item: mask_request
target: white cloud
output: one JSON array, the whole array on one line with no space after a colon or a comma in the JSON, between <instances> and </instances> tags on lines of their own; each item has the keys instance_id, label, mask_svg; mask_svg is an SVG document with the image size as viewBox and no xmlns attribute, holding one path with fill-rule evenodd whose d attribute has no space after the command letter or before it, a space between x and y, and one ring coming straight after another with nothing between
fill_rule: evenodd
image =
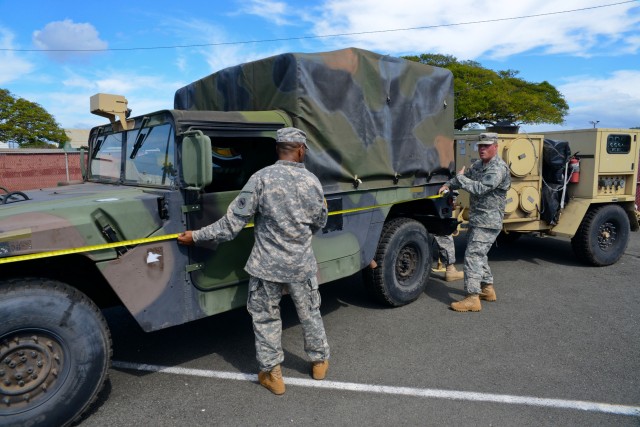
<instances>
[{"instance_id":1,"label":"white cloud","mask_svg":"<svg viewBox=\"0 0 640 427\"><path fill-rule=\"evenodd\" d=\"M104 123L106 119L89 114L89 97L96 93L123 94L128 100L133 116L159 110L173 108L174 93L177 89L191 82L223 68L287 51L287 45L279 44L277 50L265 50L264 44L223 44L229 41L227 33L218 26L202 20L181 20L171 19L157 24L184 44L218 44L192 49L178 51L174 60L172 69L159 69L152 67L145 73L124 69L115 69L111 64L105 68L89 68L65 67L63 77L59 80L64 88L41 94L25 94L25 97L39 103L50 112L63 127L85 128Z\"/></svg>"},{"instance_id":2,"label":"white cloud","mask_svg":"<svg viewBox=\"0 0 640 427\"><path fill-rule=\"evenodd\" d=\"M104 67L58 67L57 87L45 92L20 93L24 97L40 104L65 128L88 128L104 123L106 119L90 114L89 109L89 98L96 93L106 93L121 94L127 97L133 116L163 109L172 109L175 91L188 83L220 69L269 55L263 50L264 46L252 45L222 45L178 51L173 63L166 61L167 68L148 67L126 68L120 63L118 69L111 63ZM206 44L225 43L228 39L226 33L217 26L201 20L184 21L171 19L158 24L184 44Z\"/></svg>"},{"instance_id":3,"label":"white cloud","mask_svg":"<svg viewBox=\"0 0 640 427\"><path fill-rule=\"evenodd\" d=\"M288 7L286 3L281 1L263 0L251 0L247 2L243 2L239 10L239 12L258 16L279 26L284 25L290 25L293 21L287 17L287 9ZM295 10L298 6L292 6L291 9Z\"/></svg>"},{"instance_id":4,"label":"white cloud","mask_svg":"<svg viewBox=\"0 0 640 427\"><path fill-rule=\"evenodd\" d=\"M33 42L39 49L48 50L85 50L94 51L107 49L108 45L105 41L101 40L97 31L94 26L89 23L75 23L69 19L52 22L48 24L41 30L37 30L33 32ZM85 58L89 55L96 52L73 52L56 51L47 53L52 59L62 62L71 59Z\"/></svg>"},{"instance_id":5,"label":"white cloud","mask_svg":"<svg viewBox=\"0 0 640 427\"><path fill-rule=\"evenodd\" d=\"M224 68L264 58L285 52L287 49L277 49L268 51L263 49L255 49L239 48L236 46L217 46L209 50L202 52L210 69L210 73L218 71ZM197 78L202 78L208 74L203 72Z\"/></svg>"},{"instance_id":6,"label":"white cloud","mask_svg":"<svg viewBox=\"0 0 640 427\"><path fill-rule=\"evenodd\" d=\"M521 125L521 132L525 131L529 133L542 133L546 131L566 129L583 129L593 127L591 122L596 121L599 128L628 128L640 126L640 70L619 70L604 77L578 76L567 78L567 82L557 87L564 95L570 109L564 125Z\"/></svg>"},{"instance_id":7,"label":"white cloud","mask_svg":"<svg viewBox=\"0 0 640 427\"><path fill-rule=\"evenodd\" d=\"M175 91L186 83L178 81L172 81L163 76L138 74L119 70L110 69L81 74L71 69L65 69L65 77L61 79L61 86L54 90L38 93L21 93L21 96L39 104L54 116L57 122L64 128L89 128L100 124L104 124L106 119L91 114L89 110L89 100L91 96L97 93L123 94L129 102L129 106L133 111L133 115L139 115L159 110L173 108L173 99Z\"/></svg>"},{"instance_id":8,"label":"white cloud","mask_svg":"<svg viewBox=\"0 0 640 427\"><path fill-rule=\"evenodd\" d=\"M175 61L176 67L177 67L179 71L183 72L186 70L187 66L187 59L185 55L178 55L178 56Z\"/></svg>"},{"instance_id":9,"label":"white cloud","mask_svg":"<svg viewBox=\"0 0 640 427\"><path fill-rule=\"evenodd\" d=\"M640 38L637 29L640 25L640 14L636 3L621 4L609 7L597 7L603 4L598 0L567 0L563 2L540 2L536 0L503 1L485 0L453 0L445 2L432 0L395 0L391 8L389 3L376 0L326 0L319 15L309 14L308 19L317 35L362 33L357 35L323 38L324 42L335 47L355 46L393 55L428 53L444 53L463 59L481 60L486 59L505 60L524 53L545 56L553 67L553 56L569 56L589 58L600 58L625 55L637 55L640 48ZM603 76L565 77L561 84L553 83L565 96L571 108L564 127L577 128L590 127L589 121L600 120L599 126L618 127L640 126L640 70L614 72ZM559 126L541 125L527 128L549 130ZM585 8L593 9L564 13L559 12ZM404 31L375 31L420 28ZM630 67L629 62L620 63L621 67ZM527 16L533 17L521 19L508 19Z\"/></svg>"},{"instance_id":10,"label":"white cloud","mask_svg":"<svg viewBox=\"0 0 640 427\"><path fill-rule=\"evenodd\" d=\"M173 95L177 88L226 67L284 52L297 51L318 51L355 46L393 55L428 53L445 53L464 59L509 61L523 52L544 59L551 68L555 57L564 55L590 57L592 62L584 62L580 70L559 71L565 80L559 80L558 73L544 73L544 79L552 82L565 96L571 108L566 125L581 128L589 126L589 120L601 120L600 125L629 127L638 125L640 96L634 88L640 87L636 71L612 73L595 77L566 77L579 73L603 73L594 67L603 56L639 53L640 39L637 29L640 25L637 2L579 12L465 25L456 24L547 13L601 5L601 0L568 0L564 2L464 0L437 1L431 0L324 0L294 3L290 0L238 0L233 19L207 16L203 13L196 19L176 20L181 13L160 10L149 22L153 22L154 41L144 45L211 45L191 48L147 52L143 55L112 53L95 59L104 61L102 66L63 68L49 65L34 72L36 65L22 58L39 59L43 54L17 54L0 51L0 82L13 80L13 85L21 89L19 95L43 105L65 127L86 127L105 122L88 112L89 97L97 92L118 93L126 96L135 115L173 106ZM40 49L103 49L108 46L92 24L67 20L50 23L33 34L33 43ZM255 37L265 39L386 30L428 26L441 26L424 29L262 43L226 44ZM231 28L230 21L238 25L251 21L257 35L248 37L240 28ZM14 43L12 34L0 28L0 46L11 48ZM635 68L633 63L619 61L619 66L609 64L609 68ZM49 82L47 89L35 84L36 79ZM28 73L28 78L17 82L17 78ZM256 16L267 21L260 24ZM60 52L58 57L71 55Z\"/></svg>"},{"instance_id":11,"label":"white cloud","mask_svg":"<svg viewBox=\"0 0 640 427\"><path fill-rule=\"evenodd\" d=\"M220 26L212 24L210 22L197 19L187 20L173 20L167 21L163 24L181 40L186 44L211 45L197 49L196 55L188 55L184 53L179 53L176 59L176 68L185 75L186 80L196 80L218 70L260 58L266 57L287 51L286 43L280 43L276 49L267 50L265 44L255 43L231 44L227 32ZM199 65L203 59L209 69L205 69Z\"/></svg>"},{"instance_id":12,"label":"white cloud","mask_svg":"<svg viewBox=\"0 0 640 427\"><path fill-rule=\"evenodd\" d=\"M34 69L34 65L32 63L17 56L17 54L11 51L0 51L0 84L5 84L18 79L29 73ZM0 26L0 46L4 49L14 49L15 47L13 43L14 38L14 34Z\"/></svg>"},{"instance_id":13,"label":"white cloud","mask_svg":"<svg viewBox=\"0 0 640 427\"><path fill-rule=\"evenodd\" d=\"M580 128L587 127L589 122L599 120L598 127L618 128L616 127L626 128L640 126L640 70L619 70L604 78L584 77L573 77L570 82L557 87L564 95L571 108L571 122Z\"/></svg>"},{"instance_id":14,"label":"white cloud","mask_svg":"<svg viewBox=\"0 0 640 427\"><path fill-rule=\"evenodd\" d=\"M326 39L336 45L354 45L377 51L400 54L409 53L447 53L462 59L475 59L481 56L500 58L540 48L550 53L562 53L578 55L588 55L593 52L606 50L610 54L638 48L637 32L640 16L627 13L636 5L628 4L569 13L556 12L592 7L602 4L600 0L567 0L563 2L540 2L536 0L522 0L515 2L508 2L488 0L454 0L445 2L432 0L396 0L390 8L389 3L376 0L327 0L323 6L321 16L312 16L315 34L322 35L426 27L432 28L364 34ZM506 19L533 15L545 15L524 19ZM480 22L503 19L496 22Z\"/></svg>"}]
</instances>

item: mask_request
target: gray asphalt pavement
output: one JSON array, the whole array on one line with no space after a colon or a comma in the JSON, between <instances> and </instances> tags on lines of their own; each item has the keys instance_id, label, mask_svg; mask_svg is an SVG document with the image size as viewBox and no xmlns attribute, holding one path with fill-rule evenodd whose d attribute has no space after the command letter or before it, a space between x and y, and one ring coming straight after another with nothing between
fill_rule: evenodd
<instances>
[{"instance_id":1,"label":"gray asphalt pavement","mask_svg":"<svg viewBox=\"0 0 640 427\"><path fill-rule=\"evenodd\" d=\"M325 388L313 387L303 349L301 330L291 300L283 300L285 362L282 367L288 392L278 398L255 383L256 366L250 317L243 309L150 334L143 333L127 313L117 309L106 312L113 336L115 367L110 370L110 380L87 416L77 426L271 426L282 425L329 426L356 425L477 426L640 426L640 233L633 233L626 253L618 264L600 269L577 263L567 239L524 237L514 245L493 248L489 256L499 301L484 304L480 313L455 313L447 305L463 295L463 282L447 283L434 274L424 295L410 305L393 309L381 307L367 298L358 275L322 287L322 310L333 356ZM455 239L460 260L464 250L464 238ZM176 368L173 373L151 372L159 366ZM125 362L134 369L121 368Z\"/></svg>"}]
</instances>

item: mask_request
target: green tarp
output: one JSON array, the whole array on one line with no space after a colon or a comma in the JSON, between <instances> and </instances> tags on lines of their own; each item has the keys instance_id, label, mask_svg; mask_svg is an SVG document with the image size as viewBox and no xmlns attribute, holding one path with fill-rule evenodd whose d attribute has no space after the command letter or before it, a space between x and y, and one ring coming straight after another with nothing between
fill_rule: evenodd
<instances>
[{"instance_id":1,"label":"green tarp","mask_svg":"<svg viewBox=\"0 0 640 427\"><path fill-rule=\"evenodd\" d=\"M305 163L320 179L326 191L346 190L353 187L356 177L364 188L374 188L423 184L434 174L446 173L453 168L453 76L448 70L354 48L323 53L286 53L224 69L181 88L175 93L174 108L185 110L247 111L282 110L290 116L293 124L307 133L311 150Z\"/></svg>"}]
</instances>

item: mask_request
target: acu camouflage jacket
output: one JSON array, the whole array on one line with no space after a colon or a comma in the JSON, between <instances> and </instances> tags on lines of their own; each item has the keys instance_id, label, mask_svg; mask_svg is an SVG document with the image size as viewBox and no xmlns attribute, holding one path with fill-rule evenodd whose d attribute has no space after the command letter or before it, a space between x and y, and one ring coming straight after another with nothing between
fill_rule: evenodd
<instances>
[{"instance_id":1,"label":"acu camouflage jacket","mask_svg":"<svg viewBox=\"0 0 640 427\"><path fill-rule=\"evenodd\" d=\"M325 226L328 214L321 185L316 176L305 168L303 164L280 160L274 164L256 172L229 206L226 215L216 222L192 233L195 243L206 240L216 242L221 242L233 239L253 217L255 226L255 243L244 270L251 275L265 280L282 283L303 282L317 273L317 265L311 245L312 234Z\"/></svg>"},{"instance_id":2,"label":"acu camouflage jacket","mask_svg":"<svg viewBox=\"0 0 640 427\"><path fill-rule=\"evenodd\" d=\"M470 226L494 229L501 229L506 201L506 193L511 184L509 168L497 154L486 165L479 159L462 175L459 174L446 183L451 190L463 189L470 193L470 205L469 222Z\"/></svg>"}]
</instances>

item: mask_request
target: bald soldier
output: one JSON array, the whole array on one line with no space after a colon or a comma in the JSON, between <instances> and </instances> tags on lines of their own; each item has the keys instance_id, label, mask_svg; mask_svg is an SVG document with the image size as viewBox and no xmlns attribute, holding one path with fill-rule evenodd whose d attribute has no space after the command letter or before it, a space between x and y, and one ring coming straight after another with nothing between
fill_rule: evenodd
<instances>
[{"instance_id":1,"label":"bald soldier","mask_svg":"<svg viewBox=\"0 0 640 427\"><path fill-rule=\"evenodd\" d=\"M286 392L280 365L285 360L281 342L282 326L279 304L285 287L291 296L303 329L305 350L311 362L312 377L319 380L324 379L328 370L329 348L320 312L320 297L316 275L317 265L311 245L312 235L325 226L328 214L321 184L315 175L306 169L303 162L307 148L305 133L298 129L290 127L278 130L276 140L277 162L253 174L238 196L231 202L225 216L216 222L197 231L187 231L179 235L178 242L182 244L197 244L204 241L221 242L233 239L253 217L255 242L244 270L250 275L247 308L252 317L255 336L256 355L260 370L258 376L260 384L275 394L280 395Z\"/></svg>"}]
</instances>

